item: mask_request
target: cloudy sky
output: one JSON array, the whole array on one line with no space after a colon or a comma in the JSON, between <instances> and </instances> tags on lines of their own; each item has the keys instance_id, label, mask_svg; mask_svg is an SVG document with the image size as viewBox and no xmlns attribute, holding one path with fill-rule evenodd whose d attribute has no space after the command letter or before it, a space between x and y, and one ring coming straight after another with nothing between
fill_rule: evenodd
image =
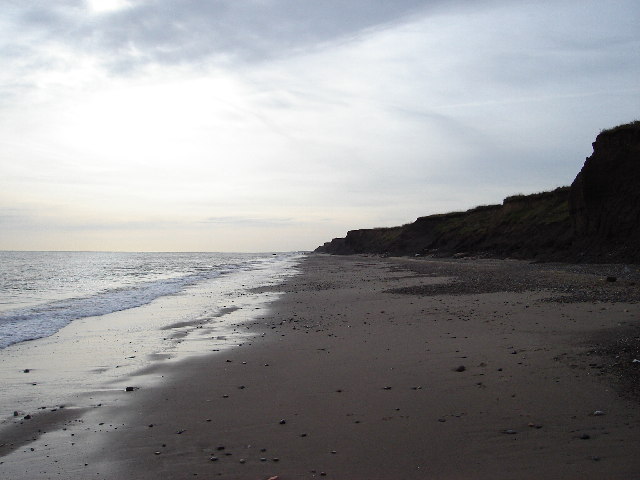
<instances>
[{"instance_id":1,"label":"cloudy sky","mask_svg":"<svg viewBox=\"0 0 640 480\"><path fill-rule=\"evenodd\" d=\"M53 250L250 251L310 249L353 228L399 225L424 215L500 202L504 196L550 189L570 183L591 151L591 143L600 130L640 118L640 1L629 0L183 0L0 0L0 249Z\"/></svg>"}]
</instances>

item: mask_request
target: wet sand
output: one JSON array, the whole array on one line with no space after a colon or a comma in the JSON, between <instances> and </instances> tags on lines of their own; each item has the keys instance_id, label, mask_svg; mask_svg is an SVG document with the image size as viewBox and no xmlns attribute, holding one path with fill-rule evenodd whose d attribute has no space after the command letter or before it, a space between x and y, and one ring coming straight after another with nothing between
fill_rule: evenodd
<instances>
[{"instance_id":1,"label":"wet sand","mask_svg":"<svg viewBox=\"0 0 640 480\"><path fill-rule=\"evenodd\" d=\"M281 287L287 292L249 327L255 336L238 348L152 368L165 382L108 397L101 406L70 415L48 424L58 411L17 423L9 441L2 439L1 478L82 478L131 479L186 478L265 479L277 475L280 480L310 478L361 479L534 479L629 479L640 474L640 441L638 399L634 398L615 364L632 360L595 354L619 332L638 332L640 305L623 301L637 299L638 286L622 278L606 283L601 271L530 265L522 262L478 260L409 260L356 257L311 256L302 263L301 273ZM38 429L50 431L40 437ZM24 442L30 434L37 440Z\"/></svg>"}]
</instances>

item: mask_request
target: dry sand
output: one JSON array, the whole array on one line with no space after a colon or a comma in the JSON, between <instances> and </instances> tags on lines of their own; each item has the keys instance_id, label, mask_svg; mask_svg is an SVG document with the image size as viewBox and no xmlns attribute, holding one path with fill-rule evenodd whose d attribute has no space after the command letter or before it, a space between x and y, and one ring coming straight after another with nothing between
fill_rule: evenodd
<instances>
[{"instance_id":1,"label":"dry sand","mask_svg":"<svg viewBox=\"0 0 640 480\"><path fill-rule=\"evenodd\" d=\"M638 287L629 281L605 282L601 270L531 265L523 262L482 260L409 260L311 255L302 263L301 272L282 287L287 293L271 305L270 312L250 325L255 337L239 348L156 368L166 379L159 385L126 393L96 408L52 420L56 412L19 423L0 442L0 478L184 479L188 478L261 479L277 476L281 480L323 477L337 479L626 479L640 476L640 439L638 399L629 395L627 369L639 366L626 357L599 357L593 352L631 331L638 337L640 305L623 301L637 299ZM50 432L40 437L38 429Z\"/></svg>"}]
</instances>

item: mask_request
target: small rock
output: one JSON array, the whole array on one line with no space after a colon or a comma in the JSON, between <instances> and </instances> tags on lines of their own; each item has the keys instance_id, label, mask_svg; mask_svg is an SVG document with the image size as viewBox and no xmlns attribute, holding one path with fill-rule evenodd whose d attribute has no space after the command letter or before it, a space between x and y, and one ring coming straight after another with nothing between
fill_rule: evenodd
<instances>
[{"instance_id":1,"label":"small rock","mask_svg":"<svg viewBox=\"0 0 640 480\"><path fill-rule=\"evenodd\" d=\"M463 365L458 366L455 370L457 372L464 372L466 369L467 368Z\"/></svg>"},{"instance_id":2,"label":"small rock","mask_svg":"<svg viewBox=\"0 0 640 480\"><path fill-rule=\"evenodd\" d=\"M139 389L139 387L127 386L125 389L126 392L131 392Z\"/></svg>"},{"instance_id":3,"label":"small rock","mask_svg":"<svg viewBox=\"0 0 640 480\"><path fill-rule=\"evenodd\" d=\"M608 276L607 278L606 276L606 281L609 282L615 282L617 281L617 277L613 276Z\"/></svg>"},{"instance_id":4,"label":"small rock","mask_svg":"<svg viewBox=\"0 0 640 480\"><path fill-rule=\"evenodd\" d=\"M605 415L605 412L601 410L597 410L592 413L593 416L601 416Z\"/></svg>"},{"instance_id":5,"label":"small rock","mask_svg":"<svg viewBox=\"0 0 640 480\"><path fill-rule=\"evenodd\" d=\"M512 429L505 429L507 430L503 430L502 433L506 434L510 434L510 435L514 434L518 434L516 433L518 432Z\"/></svg>"},{"instance_id":6,"label":"small rock","mask_svg":"<svg viewBox=\"0 0 640 480\"><path fill-rule=\"evenodd\" d=\"M382 388L385 390L390 390L393 388L390 386L386 386Z\"/></svg>"},{"instance_id":7,"label":"small rock","mask_svg":"<svg viewBox=\"0 0 640 480\"><path fill-rule=\"evenodd\" d=\"M582 434L580 437L580 439L587 440L591 438L590 435L586 434Z\"/></svg>"},{"instance_id":8,"label":"small rock","mask_svg":"<svg viewBox=\"0 0 640 480\"><path fill-rule=\"evenodd\" d=\"M214 462L219 460L218 459L218 458L214 456L212 456L211 458L210 456L210 461Z\"/></svg>"},{"instance_id":9,"label":"small rock","mask_svg":"<svg viewBox=\"0 0 640 480\"><path fill-rule=\"evenodd\" d=\"M31 415L28 414L24 416L24 419L28 420L32 418Z\"/></svg>"},{"instance_id":10,"label":"small rock","mask_svg":"<svg viewBox=\"0 0 640 480\"><path fill-rule=\"evenodd\" d=\"M29 373L30 371L30 369L24 369L23 372L25 373Z\"/></svg>"},{"instance_id":11,"label":"small rock","mask_svg":"<svg viewBox=\"0 0 640 480\"><path fill-rule=\"evenodd\" d=\"M283 420L280 420L279 424L282 425L286 424L286 420L285 419L281 419Z\"/></svg>"}]
</instances>

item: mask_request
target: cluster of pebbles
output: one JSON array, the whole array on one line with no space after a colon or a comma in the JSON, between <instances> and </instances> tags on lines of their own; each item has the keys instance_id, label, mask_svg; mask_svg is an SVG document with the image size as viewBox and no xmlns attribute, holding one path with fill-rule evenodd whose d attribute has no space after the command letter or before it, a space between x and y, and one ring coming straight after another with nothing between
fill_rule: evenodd
<instances>
[{"instance_id":1,"label":"cluster of pebbles","mask_svg":"<svg viewBox=\"0 0 640 480\"><path fill-rule=\"evenodd\" d=\"M637 266L613 264L599 265L589 265L546 263L531 263L513 260L469 259L452 260L426 259L415 260L394 259L395 268L408 269L417 274L432 277L454 277L453 281L447 283L422 285L388 290L392 293L416 295L456 295L506 292L545 291L550 293L550 301L559 302L626 302L635 303L640 301L640 271Z\"/></svg>"},{"instance_id":2,"label":"cluster of pebbles","mask_svg":"<svg viewBox=\"0 0 640 480\"><path fill-rule=\"evenodd\" d=\"M540 291L550 293L546 301L565 303L587 302L595 304L640 303L640 268L636 265L612 264L583 264L531 263L523 261L480 259L450 259L393 259L391 269L409 270L418 275L453 278L451 282L390 289L389 293L426 296L441 295L457 295L508 292ZM592 358L602 358L601 362L588 364L593 368L597 368L600 374L613 378L620 392L624 395L640 401L640 322L636 325L628 325L599 333L588 341L589 349L586 354Z\"/></svg>"}]
</instances>

